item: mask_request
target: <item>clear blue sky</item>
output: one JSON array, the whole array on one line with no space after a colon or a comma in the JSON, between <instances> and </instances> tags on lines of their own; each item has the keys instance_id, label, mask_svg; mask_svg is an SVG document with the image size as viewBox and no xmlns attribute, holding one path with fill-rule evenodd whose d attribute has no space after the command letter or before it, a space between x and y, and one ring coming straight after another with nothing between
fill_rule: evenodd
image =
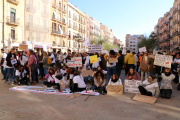
<instances>
[{"instance_id":1,"label":"clear blue sky","mask_svg":"<svg viewBox=\"0 0 180 120\"><path fill-rule=\"evenodd\" d=\"M171 7L173 7L174 0L67 0L71 3L76 6L82 11L89 15L90 17L94 17L96 19L101 23L102 23L107 26L109 27L107 28L113 29L114 36L115 36L119 39L124 42L125 40L125 35L128 34L144 34L147 36L154 30L154 26L157 24L159 17L163 17L165 13L170 10Z\"/></svg>"}]
</instances>

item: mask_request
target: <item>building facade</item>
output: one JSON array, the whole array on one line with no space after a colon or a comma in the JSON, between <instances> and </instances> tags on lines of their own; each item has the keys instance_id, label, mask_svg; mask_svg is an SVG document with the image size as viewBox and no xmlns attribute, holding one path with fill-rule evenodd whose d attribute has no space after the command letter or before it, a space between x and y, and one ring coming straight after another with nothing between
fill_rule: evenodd
<instances>
[{"instance_id":1,"label":"building facade","mask_svg":"<svg viewBox=\"0 0 180 120\"><path fill-rule=\"evenodd\" d=\"M92 36L93 34L93 39L98 39L99 36L100 38L100 22L98 22L95 18L91 17L91 18L93 25Z\"/></svg>"}]
</instances>

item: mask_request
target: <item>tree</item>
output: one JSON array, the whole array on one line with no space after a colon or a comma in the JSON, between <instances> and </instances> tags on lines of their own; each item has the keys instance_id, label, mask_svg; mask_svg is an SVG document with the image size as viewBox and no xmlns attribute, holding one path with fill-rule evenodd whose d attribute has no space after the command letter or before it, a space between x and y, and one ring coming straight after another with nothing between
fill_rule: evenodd
<instances>
[{"instance_id":1,"label":"tree","mask_svg":"<svg viewBox=\"0 0 180 120\"><path fill-rule=\"evenodd\" d=\"M90 44L100 45L104 45L102 44L105 43L109 40L105 38L104 38L101 36L97 37L94 37L93 40L90 41Z\"/></svg>"},{"instance_id":2,"label":"tree","mask_svg":"<svg viewBox=\"0 0 180 120\"><path fill-rule=\"evenodd\" d=\"M119 50L120 50L120 47L112 44L106 43L104 43L103 46L103 50L111 51L109 50L116 48Z\"/></svg>"},{"instance_id":3,"label":"tree","mask_svg":"<svg viewBox=\"0 0 180 120\"><path fill-rule=\"evenodd\" d=\"M151 39L147 38L142 38L141 42L138 44L138 48L145 47L146 47L147 50L153 50L157 44L157 42L158 40Z\"/></svg>"}]
</instances>

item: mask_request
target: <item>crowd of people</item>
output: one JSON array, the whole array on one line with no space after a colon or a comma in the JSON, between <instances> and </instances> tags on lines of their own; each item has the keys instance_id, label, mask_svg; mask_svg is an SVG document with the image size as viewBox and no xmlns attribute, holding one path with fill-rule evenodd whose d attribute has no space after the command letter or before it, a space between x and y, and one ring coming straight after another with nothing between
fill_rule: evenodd
<instances>
[{"instance_id":1,"label":"crowd of people","mask_svg":"<svg viewBox=\"0 0 180 120\"><path fill-rule=\"evenodd\" d=\"M13 48L12 50L7 53L2 48L1 51L2 55L1 62L1 72L3 76L3 80L5 80L5 84L30 85L34 86L39 83L39 80L44 80L42 83L48 87L54 86L60 93L64 88L69 87L72 92L77 92L82 91L87 89L86 86L85 79L82 75L82 70L84 69L93 71L93 75L91 77L91 81L92 85L91 90L96 90L102 94L106 93L108 89L106 86L109 85L122 85L122 82L120 78L121 74L125 74L121 72L124 68L126 77L125 79L134 81L136 80L141 81L142 84L138 87L140 92L142 95L153 96L158 97L160 93L162 98L170 99L172 92L172 81L177 84L177 89L180 90L180 71L179 67L180 61L180 55L179 51L170 53L160 52L156 54L164 54L168 55L173 56L171 68L165 68L160 66L154 65L155 55L148 51L140 53L131 53L128 49L125 56L120 49L118 53L111 49L108 53L89 53L85 52L81 53L72 52L68 49L67 53L62 53L60 49L58 52L53 51L52 53L44 51L36 52L32 50L24 51L17 51ZM67 64L68 60L72 60L76 57L82 57L82 67L72 68L68 67ZM90 56L94 56L92 55L97 55L97 62L93 63L90 63ZM117 62L111 63L109 62L110 58L117 58Z\"/></svg>"}]
</instances>

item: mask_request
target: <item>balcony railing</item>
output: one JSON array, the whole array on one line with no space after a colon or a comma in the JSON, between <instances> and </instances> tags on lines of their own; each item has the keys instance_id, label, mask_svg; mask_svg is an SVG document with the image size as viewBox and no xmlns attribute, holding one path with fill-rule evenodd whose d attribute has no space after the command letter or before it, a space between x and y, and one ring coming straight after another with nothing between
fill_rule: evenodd
<instances>
[{"instance_id":1,"label":"balcony railing","mask_svg":"<svg viewBox=\"0 0 180 120\"><path fill-rule=\"evenodd\" d=\"M36 12L36 7L32 5L28 4L27 7L27 11L34 13Z\"/></svg>"},{"instance_id":2,"label":"balcony railing","mask_svg":"<svg viewBox=\"0 0 180 120\"><path fill-rule=\"evenodd\" d=\"M53 8L57 8L59 6L55 5L57 4L53 2L52 5Z\"/></svg>"},{"instance_id":3,"label":"balcony railing","mask_svg":"<svg viewBox=\"0 0 180 120\"><path fill-rule=\"evenodd\" d=\"M72 26L70 22L68 26L70 29Z\"/></svg>"},{"instance_id":4,"label":"balcony railing","mask_svg":"<svg viewBox=\"0 0 180 120\"><path fill-rule=\"evenodd\" d=\"M67 35L67 33L63 31L63 36L66 37Z\"/></svg>"},{"instance_id":5,"label":"balcony railing","mask_svg":"<svg viewBox=\"0 0 180 120\"><path fill-rule=\"evenodd\" d=\"M170 28L171 29L174 27L171 25Z\"/></svg>"},{"instance_id":6,"label":"balcony railing","mask_svg":"<svg viewBox=\"0 0 180 120\"><path fill-rule=\"evenodd\" d=\"M52 29L52 34L62 35L61 31L60 30Z\"/></svg>"},{"instance_id":7,"label":"balcony railing","mask_svg":"<svg viewBox=\"0 0 180 120\"><path fill-rule=\"evenodd\" d=\"M178 31L176 31L173 33L173 37L178 36Z\"/></svg>"},{"instance_id":8,"label":"balcony railing","mask_svg":"<svg viewBox=\"0 0 180 120\"><path fill-rule=\"evenodd\" d=\"M59 17L57 20L56 18L57 22L62 23L62 21Z\"/></svg>"},{"instance_id":9,"label":"balcony railing","mask_svg":"<svg viewBox=\"0 0 180 120\"><path fill-rule=\"evenodd\" d=\"M173 22L174 26L176 23L177 25L179 21L178 20L174 20Z\"/></svg>"},{"instance_id":10,"label":"balcony railing","mask_svg":"<svg viewBox=\"0 0 180 120\"><path fill-rule=\"evenodd\" d=\"M174 15L176 12L178 12L178 9L176 7L173 12Z\"/></svg>"},{"instance_id":11,"label":"balcony railing","mask_svg":"<svg viewBox=\"0 0 180 120\"><path fill-rule=\"evenodd\" d=\"M58 19L53 16L52 15L52 20L57 21Z\"/></svg>"},{"instance_id":12,"label":"balcony railing","mask_svg":"<svg viewBox=\"0 0 180 120\"><path fill-rule=\"evenodd\" d=\"M8 16L7 18L7 22L6 20L7 24L17 26L19 25L20 20L14 17Z\"/></svg>"},{"instance_id":13,"label":"balcony railing","mask_svg":"<svg viewBox=\"0 0 180 120\"><path fill-rule=\"evenodd\" d=\"M7 0L7 2L9 2L13 4L18 5L19 4L19 0Z\"/></svg>"},{"instance_id":14,"label":"balcony railing","mask_svg":"<svg viewBox=\"0 0 180 120\"><path fill-rule=\"evenodd\" d=\"M173 19L172 15L169 19L169 20L173 20Z\"/></svg>"},{"instance_id":15,"label":"balcony railing","mask_svg":"<svg viewBox=\"0 0 180 120\"><path fill-rule=\"evenodd\" d=\"M66 22L64 18L62 21L63 24L66 24Z\"/></svg>"},{"instance_id":16,"label":"balcony railing","mask_svg":"<svg viewBox=\"0 0 180 120\"><path fill-rule=\"evenodd\" d=\"M65 10L63 10L63 13L67 13L67 11Z\"/></svg>"}]
</instances>

